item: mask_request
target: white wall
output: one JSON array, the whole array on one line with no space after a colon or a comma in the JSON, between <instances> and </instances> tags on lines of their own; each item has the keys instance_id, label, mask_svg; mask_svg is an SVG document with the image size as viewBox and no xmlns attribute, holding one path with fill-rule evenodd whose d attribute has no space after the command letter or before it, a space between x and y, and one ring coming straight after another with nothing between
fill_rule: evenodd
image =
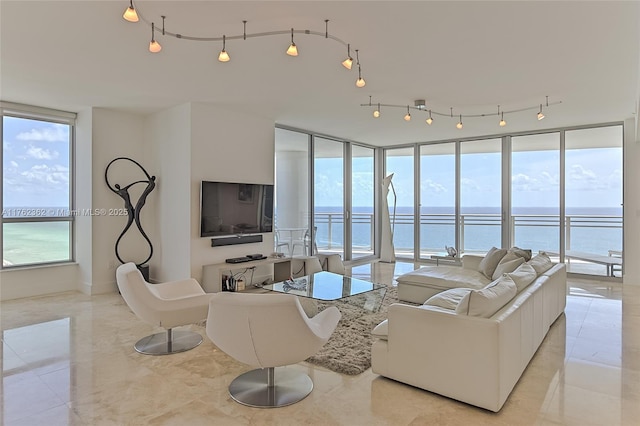
<instances>
[{"instance_id":1,"label":"white wall","mask_svg":"<svg viewBox=\"0 0 640 426\"><path fill-rule=\"evenodd\" d=\"M223 262L226 258L242 256L253 253L269 254L273 252L273 233L263 233L263 242L219 247L211 247L211 238L199 238L199 187L202 180L274 184L274 123L270 120L225 107L198 103L193 103L192 107L191 124L191 201L190 205L191 225L191 276L200 280L202 273L202 265Z\"/></svg>"},{"instance_id":2,"label":"white wall","mask_svg":"<svg viewBox=\"0 0 640 426\"><path fill-rule=\"evenodd\" d=\"M154 256L151 260L150 274L153 281L161 282L182 279L190 276L190 238L191 234L190 211L192 201L190 189L191 133L191 104L185 104L153 115L147 122L149 136L145 146L152 160L153 173L157 176L156 191L150 205L155 213L153 231L150 236L155 248Z\"/></svg>"},{"instance_id":3,"label":"white wall","mask_svg":"<svg viewBox=\"0 0 640 426\"><path fill-rule=\"evenodd\" d=\"M93 123L93 109L88 109L79 113L76 120L75 173L75 188L76 208L80 211L85 211L92 208L93 178L93 161L93 139L92 135ZM75 227L75 245L76 251L75 256L78 267L78 289L90 295L93 270L93 247L92 216L76 216Z\"/></svg>"},{"instance_id":4,"label":"white wall","mask_svg":"<svg viewBox=\"0 0 640 426\"><path fill-rule=\"evenodd\" d=\"M121 210L124 206L123 200L109 189L105 181L105 170L109 162L117 157L129 157L139 162L148 169L147 160L143 151L144 131L144 118L134 114L96 108L93 110L92 149L92 207L93 211L116 209ZM93 215L92 220L92 271L91 294L96 294L116 291L115 266L120 264L116 259L114 248L116 240L127 221L127 215L107 215ZM123 239L121 245L123 261L142 261L148 252L147 246L134 224ZM122 162L110 169L109 176L111 184L119 183L125 185L137 179L145 179L144 174L134 165L128 161ZM137 200L138 188L132 188L131 192L134 205ZM143 216L143 228L146 223Z\"/></svg>"},{"instance_id":5,"label":"white wall","mask_svg":"<svg viewBox=\"0 0 640 426\"><path fill-rule=\"evenodd\" d=\"M640 285L640 263L636 260L640 258L640 169L638 165L640 162L640 143L636 130L635 119L631 118L625 121L624 132L624 190L624 247L623 251L624 255L624 269L623 284Z\"/></svg>"}]
</instances>

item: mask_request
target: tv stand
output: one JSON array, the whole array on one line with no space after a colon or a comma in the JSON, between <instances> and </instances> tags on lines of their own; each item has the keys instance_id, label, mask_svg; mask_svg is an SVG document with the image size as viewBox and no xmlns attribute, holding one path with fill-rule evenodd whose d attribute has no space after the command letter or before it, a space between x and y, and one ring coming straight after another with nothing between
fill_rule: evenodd
<instances>
[{"instance_id":1,"label":"tv stand","mask_svg":"<svg viewBox=\"0 0 640 426\"><path fill-rule=\"evenodd\" d=\"M278 282L283 281L291 277L291 258L285 257L268 257L268 258L239 263L228 263L224 262L215 264L203 265L202 278L201 284L205 292L210 293L216 293L222 291L222 275L228 275L246 269L273 265L273 270L272 275L274 282Z\"/></svg>"}]
</instances>

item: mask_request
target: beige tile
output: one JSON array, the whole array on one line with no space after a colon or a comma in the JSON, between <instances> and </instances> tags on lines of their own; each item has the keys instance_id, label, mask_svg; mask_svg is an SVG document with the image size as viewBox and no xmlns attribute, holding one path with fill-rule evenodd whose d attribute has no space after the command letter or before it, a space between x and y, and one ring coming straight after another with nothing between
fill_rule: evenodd
<instances>
[{"instance_id":1,"label":"beige tile","mask_svg":"<svg viewBox=\"0 0 640 426\"><path fill-rule=\"evenodd\" d=\"M57 295L3 302L1 307L3 378L3 420L6 425L75 424L90 425L130 424L249 425L471 425L587 425L591 424L635 425L640 416L640 326L640 290L583 281L576 283L568 299L566 313L556 321L501 411L497 414L377 376L369 370L358 376L346 376L306 363L286 367L309 373L314 382L314 390L306 399L289 407L263 410L243 406L231 400L227 386L238 375L251 369L221 352L206 337L202 326L187 327L202 334L205 340L199 347L185 353L155 357L138 354L132 347L139 338L162 329L149 326L135 317L118 294L89 296L71 292ZM394 264L374 264L353 268L355 273L389 285L394 282L393 277L419 266L411 263L398 262Z\"/></svg>"}]
</instances>

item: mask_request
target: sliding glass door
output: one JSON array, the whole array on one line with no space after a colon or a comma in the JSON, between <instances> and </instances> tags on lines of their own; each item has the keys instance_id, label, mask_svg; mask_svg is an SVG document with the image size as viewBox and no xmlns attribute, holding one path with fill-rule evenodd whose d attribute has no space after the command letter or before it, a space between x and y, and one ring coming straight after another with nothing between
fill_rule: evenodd
<instances>
[{"instance_id":1,"label":"sliding glass door","mask_svg":"<svg viewBox=\"0 0 640 426\"><path fill-rule=\"evenodd\" d=\"M420 258L428 259L430 255L445 253L445 246L456 247L456 146L455 142L427 145L421 145L420 150Z\"/></svg>"},{"instance_id":2,"label":"sliding glass door","mask_svg":"<svg viewBox=\"0 0 640 426\"><path fill-rule=\"evenodd\" d=\"M534 135L517 136L511 137L511 205L510 236L511 244L523 248L531 249L535 253L542 251L547 252L557 260L560 244L560 132L554 132Z\"/></svg>"},{"instance_id":3,"label":"sliding glass door","mask_svg":"<svg viewBox=\"0 0 640 426\"><path fill-rule=\"evenodd\" d=\"M351 213L350 217L351 229L351 258L356 259L374 255L374 233L375 229L374 210L374 191L376 187L374 177L375 151L371 148L356 145L352 145L351 154Z\"/></svg>"},{"instance_id":4,"label":"sliding glass door","mask_svg":"<svg viewBox=\"0 0 640 426\"><path fill-rule=\"evenodd\" d=\"M318 251L341 254L344 258L344 229L345 222L344 189L345 185L344 178L344 143L315 136L313 157L314 165L314 213L315 241Z\"/></svg>"},{"instance_id":5,"label":"sliding glass door","mask_svg":"<svg viewBox=\"0 0 640 426\"><path fill-rule=\"evenodd\" d=\"M464 141L460 143L460 213L459 224L460 246L462 252L471 253L485 253L493 246L502 247L502 140L497 138L493 139Z\"/></svg>"},{"instance_id":6,"label":"sliding glass door","mask_svg":"<svg viewBox=\"0 0 640 426\"><path fill-rule=\"evenodd\" d=\"M389 211L393 232L393 241L396 257L413 259L415 251L414 224L414 147L406 148L386 149L385 154L385 170L387 176L393 174L392 182L395 192L389 190Z\"/></svg>"},{"instance_id":7,"label":"sliding glass door","mask_svg":"<svg viewBox=\"0 0 640 426\"><path fill-rule=\"evenodd\" d=\"M565 260L569 272L605 276L621 276L622 270L623 225L622 218L622 168L623 160L622 151L623 131L621 125L565 131L565 203L566 207L565 228Z\"/></svg>"}]
</instances>

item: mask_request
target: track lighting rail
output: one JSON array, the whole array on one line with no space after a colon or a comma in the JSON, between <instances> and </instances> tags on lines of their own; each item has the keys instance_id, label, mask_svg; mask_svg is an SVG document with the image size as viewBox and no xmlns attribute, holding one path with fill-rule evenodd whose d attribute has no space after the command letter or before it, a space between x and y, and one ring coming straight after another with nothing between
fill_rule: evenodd
<instances>
[{"instance_id":1,"label":"track lighting rail","mask_svg":"<svg viewBox=\"0 0 640 426\"><path fill-rule=\"evenodd\" d=\"M153 53L157 53L161 51L162 47L155 38L157 32L164 36L168 36L183 40L197 41L202 42L222 42L222 49L217 57L220 62L229 62L231 58L226 49L226 41L281 35L291 35L291 43L289 47L286 51L287 54L294 57L298 55L298 49L294 40L294 35L299 34L318 36L332 40L347 48L347 58L341 63L347 70L351 70L353 61L350 44L339 38L329 33L328 28L329 20L325 18L325 32L309 30L297 30L293 28L289 29L254 33L246 33L247 21L243 19L243 33L236 35L226 35L211 37L193 36L167 30L165 24L166 16L161 14L162 22L161 30L155 23L155 22L144 17L140 10L135 7L133 0L129 0L129 5L122 16L127 21L135 23L141 21L151 28L151 41L149 45L149 51ZM355 84L358 88L364 87L366 83L362 75L361 65L358 54L359 50L355 49L357 61L358 77Z\"/></svg>"},{"instance_id":2,"label":"track lighting rail","mask_svg":"<svg viewBox=\"0 0 640 426\"><path fill-rule=\"evenodd\" d=\"M360 104L361 107L366 107L373 108L373 118L379 118L382 114L382 108L401 108L407 111L404 120L411 121L411 110L423 112L429 115L425 121L429 126L436 120L431 117L435 116L458 119L455 126L460 130L462 127L462 122L464 118L475 118L500 117L499 125L502 127L506 126L505 115L535 110L539 111L536 118L540 120L546 117L542 113L543 107L548 107L561 104L562 101L549 102L547 95L545 102L532 106L508 110L502 110L499 105L496 112L492 112L472 114L464 114L454 113L454 108L450 108L450 113L440 112L427 107L424 100L415 100L415 106L373 102L370 95L369 102Z\"/></svg>"}]
</instances>

